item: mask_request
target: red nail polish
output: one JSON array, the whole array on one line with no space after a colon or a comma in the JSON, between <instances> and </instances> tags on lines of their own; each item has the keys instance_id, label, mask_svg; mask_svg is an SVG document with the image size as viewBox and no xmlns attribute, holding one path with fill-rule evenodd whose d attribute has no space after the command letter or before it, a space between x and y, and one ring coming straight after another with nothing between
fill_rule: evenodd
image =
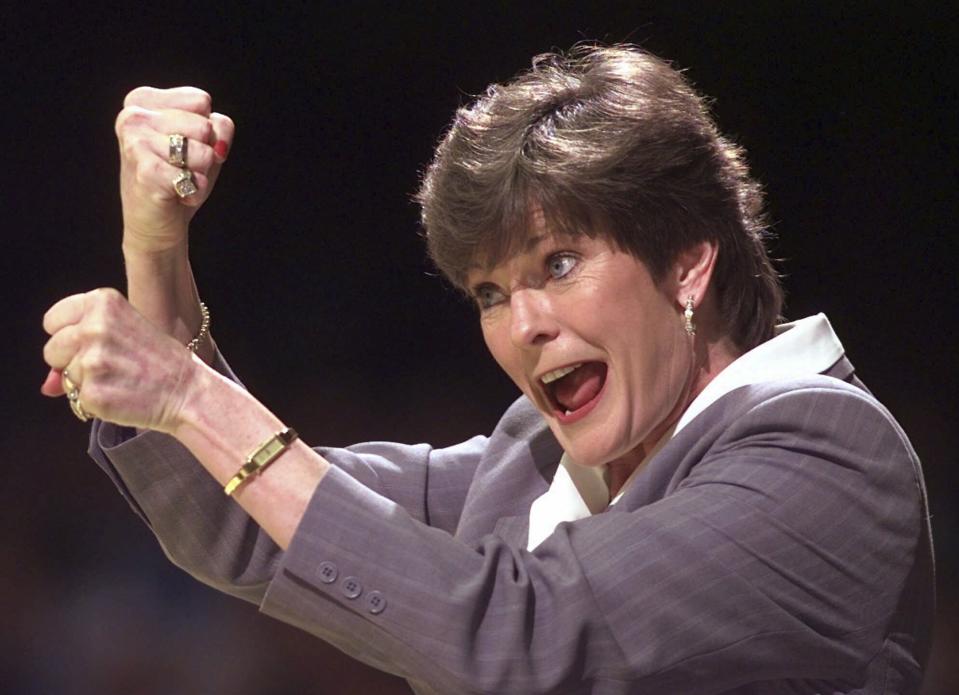
<instances>
[{"instance_id":1,"label":"red nail polish","mask_svg":"<svg viewBox=\"0 0 959 695\"><path fill-rule=\"evenodd\" d=\"M215 152L220 159L225 160L227 156L229 148L227 142L222 140L220 140L215 143L213 147Z\"/></svg>"}]
</instances>

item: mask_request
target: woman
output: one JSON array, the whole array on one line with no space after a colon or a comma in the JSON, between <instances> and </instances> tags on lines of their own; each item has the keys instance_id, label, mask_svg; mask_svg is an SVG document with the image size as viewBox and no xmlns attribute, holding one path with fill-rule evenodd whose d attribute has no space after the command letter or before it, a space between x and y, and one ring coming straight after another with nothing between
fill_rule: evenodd
<instances>
[{"instance_id":1,"label":"woman","mask_svg":"<svg viewBox=\"0 0 959 695\"><path fill-rule=\"evenodd\" d=\"M199 90L133 90L118 119L128 298L106 289L66 298L46 313L47 395L67 394L75 415L95 418L90 452L156 534L171 559L199 578L382 668L406 677L418 692L765 693L917 693L931 625L932 561L920 465L896 422L862 385L823 315L777 327L782 293L764 247L760 189L749 176L740 150L719 135L700 98L664 61L622 45L539 58L532 69L459 111L423 181L419 196L430 254L447 277L475 299L488 349L522 392L492 433L445 449L384 443L312 450L238 384L214 346L189 267L186 242L189 219L210 193L232 141L233 125Z\"/></svg>"}]
</instances>

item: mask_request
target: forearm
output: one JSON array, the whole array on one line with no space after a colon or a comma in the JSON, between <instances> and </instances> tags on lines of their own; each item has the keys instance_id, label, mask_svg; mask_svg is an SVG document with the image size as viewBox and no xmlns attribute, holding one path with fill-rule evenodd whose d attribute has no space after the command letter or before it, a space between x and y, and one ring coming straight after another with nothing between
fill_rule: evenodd
<instances>
[{"instance_id":1,"label":"forearm","mask_svg":"<svg viewBox=\"0 0 959 695\"><path fill-rule=\"evenodd\" d=\"M232 478L251 451L271 435L283 428L283 423L245 390L209 369L198 366L179 424L171 434L187 448L220 485L224 485ZM287 548L314 491L329 467L329 463L298 439L260 475L246 480L232 496L281 548Z\"/></svg>"},{"instance_id":2,"label":"forearm","mask_svg":"<svg viewBox=\"0 0 959 695\"><path fill-rule=\"evenodd\" d=\"M127 295L131 304L156 327L185 344L197 335L202 319L199 304L199 297L190 265L187 238L184 233L182 242L162 251L149 250L136 243L134 235L125 235L123 245L127 283ZM197 354L205 363L211 364L214 353L214 343L209 336L198 347Z\"/></svg>"}]
</instances>

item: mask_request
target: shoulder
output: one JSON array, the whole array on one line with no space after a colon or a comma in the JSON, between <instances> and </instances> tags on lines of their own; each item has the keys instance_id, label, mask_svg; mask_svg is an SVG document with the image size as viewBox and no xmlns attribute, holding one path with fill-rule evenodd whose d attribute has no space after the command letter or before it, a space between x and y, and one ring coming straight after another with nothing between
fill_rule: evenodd
<instances>
[{"instance_id":1,"label":"shoulder","mask_svg":"<svg viewBox=\"0 0 959 695\"><path fill-rule=\"evenodd\" d=\"M869 392L840 380L818 375L796 379L742 386L719 399L677 436L683 439L692 460L688 461L686 485L717 476L726 479L777 484L787 482L789 487L821 494L825 486L842 487L848 494L874 498L878 507L896 497L905 507L919 509L924 487L919 461L905 433L887 409Z\"/></svg>"},{"instance_id":2,"label":"shoulder","mask_svg":"<svg viewBox=\"0 0 959 695\"><path fill-rule=\"evenodd\" d=\"M803 403L821 398L824 394L829 394L830 399L855 400L871 403L881 408L881 404L867 391L840 379L821 374L817 374L798 378L775 380L751 384L734 389L720 398L704 411L704 415L713 411L722 413L727 417L734 413L738 414L773 403L784 404L795 407L801 407Z\"/></svg>"},{"instance_id":3,"label":"shoulder","mask_svg":"<svg viewBox=\"0 0 959 695\"><path fill-rule=\"evenodd\" d=\"M889 410L868 391L841 380L826 375L815 375L802 378L753 384L734 390L719 400L702 414L708 419L719 419L731 433L775 425L797 436L804 432L829 435L832 440L862 440L864 444L880 437L888 444L893 444L910 458L914 458L915 454L904 432Z\"/></svg>"}]
</instances>

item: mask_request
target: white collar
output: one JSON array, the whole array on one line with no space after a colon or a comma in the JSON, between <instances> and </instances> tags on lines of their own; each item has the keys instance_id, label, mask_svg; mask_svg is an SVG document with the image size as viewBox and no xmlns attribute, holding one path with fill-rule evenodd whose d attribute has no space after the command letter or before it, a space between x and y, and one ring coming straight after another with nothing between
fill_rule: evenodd
<instances>
[{"instance_id":1,"label":"white collar","mask_svg":"<svg viewBox=\"0 0 959 695\"><path fill-rule=\"evenodd\" d=\"M843 356L844 349L825 315L820 313L803 319L777 326L774 337L739 357L715 377L692 402L680 418L674 432L678 432L716 400L733 390L747 385L798 378L824 372Z\"/></svg>"},{"instance_id":2,"label":"white collar","mask_svg":"<svg viewBox=\"0 0 959 695\"><path fill-rule=\"evenodd\" d=\"M550 535L559 523L588 517L616 503L644 465L678 432L719 398L735 389L752 384L803 377L824 372L843 356L844 349L825 315L819 314L777 327L773 338L739 357L715 377L691 403L672 430L666 433L628 478L615 498L610 500L605 468L579 466L564 454L549 489L531 504L527 550L532 550Z\"/></svg>"}]
</instances>

